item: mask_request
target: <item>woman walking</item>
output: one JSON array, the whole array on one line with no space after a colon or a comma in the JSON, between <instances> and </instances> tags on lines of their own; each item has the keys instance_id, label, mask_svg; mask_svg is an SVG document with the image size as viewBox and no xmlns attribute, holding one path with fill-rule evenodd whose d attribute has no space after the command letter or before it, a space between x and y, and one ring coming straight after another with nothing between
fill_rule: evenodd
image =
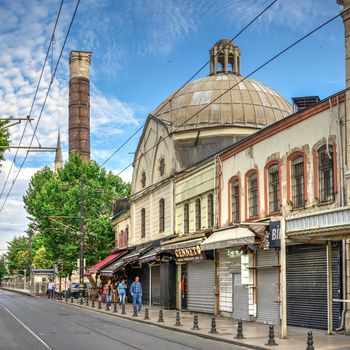
<instances>
[{"instance_id":1,"label":"woman walking","mask_svg":"<svg viewBox=\"0 0 350 350\"><path fill-rule=\"evenodd\" d=\"M126 291L127 287L125 283L125 280L124 277L118 285L119 303L119 305L125 304Z\"/></svg>"}]
</instances>

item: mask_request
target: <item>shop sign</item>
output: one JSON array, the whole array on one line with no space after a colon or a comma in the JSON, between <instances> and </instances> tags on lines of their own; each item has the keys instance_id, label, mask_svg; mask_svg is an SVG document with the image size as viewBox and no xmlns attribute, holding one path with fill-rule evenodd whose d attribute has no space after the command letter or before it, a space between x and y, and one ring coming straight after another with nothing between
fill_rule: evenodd
<instances>
[{"instance_id":1,"label":"shop sign","mask_svg":"<svg viewBox=\"0 0 350 350\"><path fill-rule=\"evenodd\" d=\"M281 246L280 235L280 221L272 221L270 222L269 233L269 247L272 248L278 248Z\"/></svg>"},{"instance_id":2,"label":"shop sign","mask_svg":"<svg viewBox=\"0 0 350 350\"><path fill-rule=\"evenodd\" d=\"M176 258L191 258L196 257L201 255L201 246L199 245L192 247L175 249L175 254Z\"/></svg>"}]
</instances>

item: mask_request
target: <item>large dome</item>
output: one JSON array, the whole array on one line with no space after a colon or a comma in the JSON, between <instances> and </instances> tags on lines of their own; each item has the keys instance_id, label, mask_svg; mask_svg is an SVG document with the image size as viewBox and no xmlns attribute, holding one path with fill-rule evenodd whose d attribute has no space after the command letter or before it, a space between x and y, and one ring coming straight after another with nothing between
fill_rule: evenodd
<instances>
[{"instance_id":1,"label":"large dome","mask_svg":"<svg viewBox=\"0 0 350 350\"><path fill-rule=\"evenodd\" d=\"M201 79L191 82L176 94L172 94L161 103L155 110L152 115L165 122L170 124L171 131L181 131L191 129L199 129L213 127L238 126L260 128L279 120L287 116L292 113L292 106L287 102L285 98L269 87L252 79L247 78L241 82L242 76L230 73L217 73ZM203 107L216 99L228 89L231 89L226 94L201 111Z\"/></svg>"}]
</instances>

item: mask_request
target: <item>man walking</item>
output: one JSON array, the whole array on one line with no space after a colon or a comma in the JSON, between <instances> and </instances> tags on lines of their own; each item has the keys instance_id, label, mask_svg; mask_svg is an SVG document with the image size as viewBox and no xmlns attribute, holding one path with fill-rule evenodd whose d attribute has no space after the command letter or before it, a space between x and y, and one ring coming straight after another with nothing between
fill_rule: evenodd
<instances>
[{"instance_id":1,"label":"man walking","mask_svg":"<svg viewBox=\"0 0 350 350\"><path fill-rule=\"evenodd\" d=\"M48 286L48 296L49 300L51 297L52 299L54 295L55 285L52 280L50 280Z\"/></svg>"},{"instance_id":2,"label":"man walking","mask_svg":"<svg viewBox=\"0 0 350 350\"><path fill-rule=\"evenodd\" d=\"M130 291L131 295L133 298L133 305L135 308L137 302L138 305L138 312L142 311L141 310L142 300L142 287L140 281L139 276L136 276L135 281L131 284Z\"/></svg>"}]
</instances>

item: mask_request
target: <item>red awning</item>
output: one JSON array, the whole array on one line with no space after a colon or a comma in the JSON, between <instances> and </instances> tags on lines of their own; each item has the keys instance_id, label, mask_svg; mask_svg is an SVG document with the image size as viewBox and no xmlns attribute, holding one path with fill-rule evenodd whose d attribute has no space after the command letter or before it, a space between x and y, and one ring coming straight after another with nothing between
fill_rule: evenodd
<instances>
[{"instance_id":1,"label":"red awning","mask_svg":"<svg viewBox=\"0 0 350 350\"><path fill-rule=\"evenodd\" d=\"M96 264L91 267L88 271L91 273L96 273L101 269L107 265L111 263L123 254L125 253L125 251L121 251L112 254L108 256Z\"/></svg>"}]
</instances>

